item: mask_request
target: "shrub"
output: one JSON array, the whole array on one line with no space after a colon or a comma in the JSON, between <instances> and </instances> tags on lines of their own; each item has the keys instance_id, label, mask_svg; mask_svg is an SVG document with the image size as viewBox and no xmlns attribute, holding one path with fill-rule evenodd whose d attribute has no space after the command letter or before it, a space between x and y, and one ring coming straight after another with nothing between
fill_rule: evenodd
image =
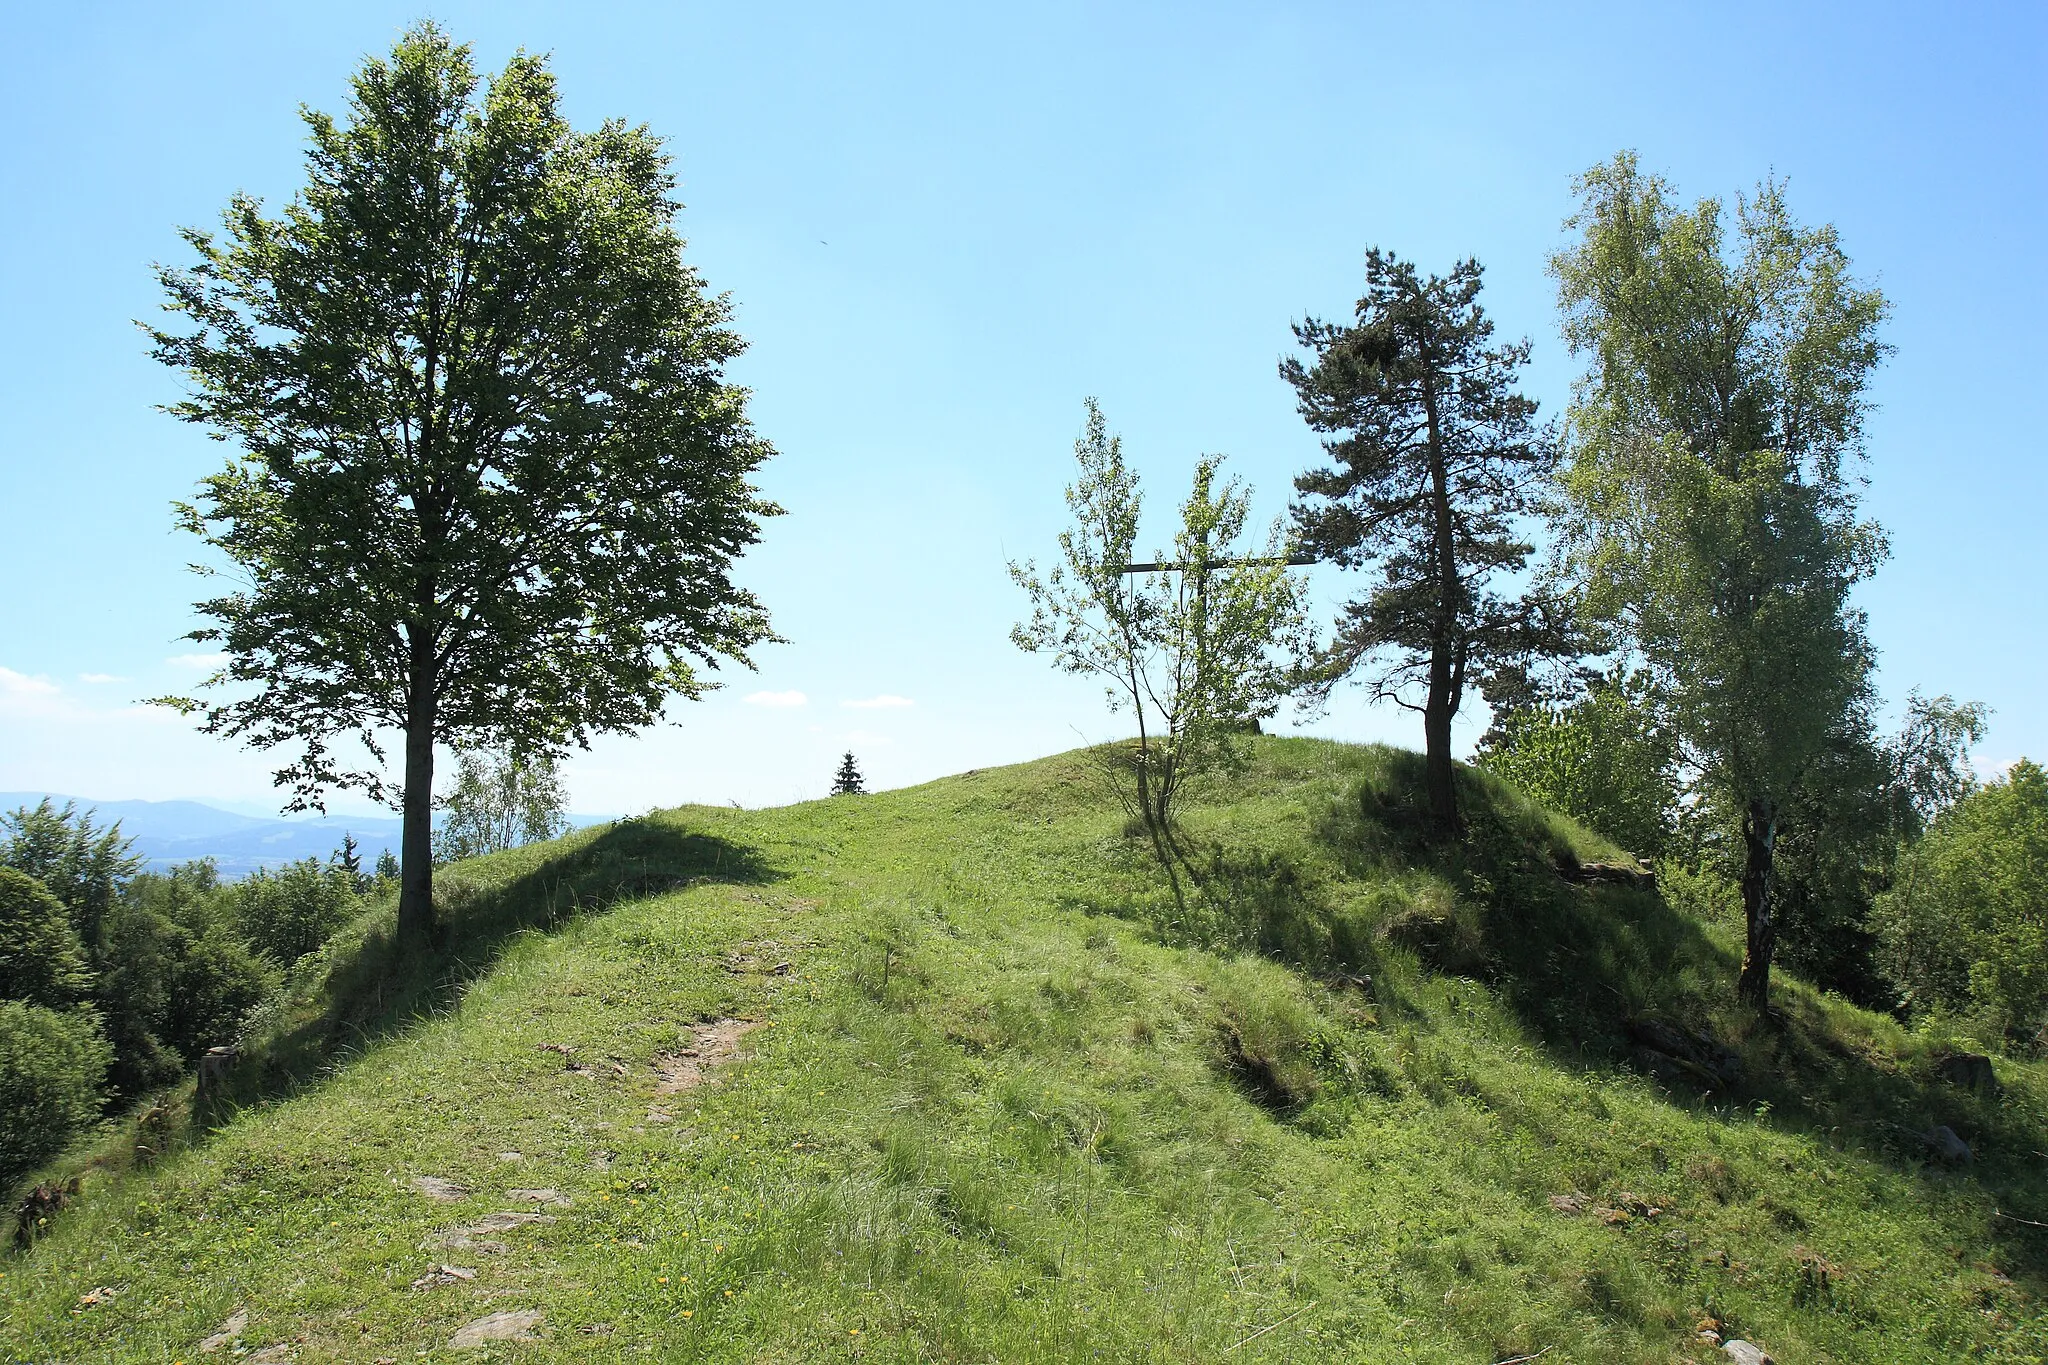
<instances>
[{"instance_id":1,"label":"shrub","mask_svg":"<svg viewBox=\"0 0 2048 1365\"><path fill-rule=\"evenodd\" d=\"M1657 700L1643 676L1618 673L1594 683L1578 700L1551 709L1529 708L1510 711L1499 719L1474 763L1510 782L1540 802L1569 815L1639 856L1654 857L1665 852L1678 799L1676 743L1659 718Z\"/></svg>"},{"instance_id":2,"label":"shrub","mask_svg":"<svg viewBox=\"0 0 2048 1365\"><path fill-rule=\"evenodd\" d=\"M24 1001L56 1009L68 1007L86 991L90 981L82 944L62 903L38 881L14 869L0 866L0 999Z\"/></svg>"},{"instance_id":3,"label":"shrub","mask_svg":"<svg viewBox=\"0 0 2048 1365\"><path fill-rule=\"evenodd\" d=\"M98 1114L102 1081L111 1057L111 1049L90 1014L59 1012L21 1001L0 1002L0 1185L10 1184L63 1149Z\"/></svg>"},{"instance_id":4,"label":"shrub","mask_svg":"<svg viewBox=\"0 0 2048 1365\"><path fill-rule=\"evenodd\" d=\"M170 997L162 1025L164 1040L188 1061L195 1060L209 1048L233 1041L247 1015L274 985L276 972L226 928L215 928L191 940L172 968Z\"/></svg>"},{"instance_id":5,"label":"shrub","mask_svg":"<svg viewBox=\"0 0 2048 1365\"><path fill-rule=\"evenodd\" d=\"M1884 968L1916 1011L1940 1011L1969 1016L1988 1031L2016 1034L2041 1026L2048 997L2048 772L2024 759L2002 780L1968 795L1938 819L1929 833L1902 856L1893 888L1878 900L1875 916Z\"/></svg>"},{"instance_id":6,"label":"shrub","mask_svg":"<svg viewBox=\"0 0 2048 1365\"><path fill-rule=\"evenodd\" d=\"M235 886L235 919L242 936L261 954L287 966L318 947L361 908L351 878L343 869L309 858L273 871L260 871Z\"/></svg>"}]
</instances>

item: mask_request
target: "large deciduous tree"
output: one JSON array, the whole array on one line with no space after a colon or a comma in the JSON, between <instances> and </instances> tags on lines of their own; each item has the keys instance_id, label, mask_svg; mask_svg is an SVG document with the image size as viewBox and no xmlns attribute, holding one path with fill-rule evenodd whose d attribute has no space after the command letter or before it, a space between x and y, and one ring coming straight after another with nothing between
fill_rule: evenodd
<instances>
[{"instance_id":1,"label":"large deciduous tree","mask_svg":"<svg viewBox=\"0 0 2048 1365\"><path fill-rule=\"evenodd\" d=\"M1832 228L1804 229L1791 218L1780 185L1768 182L1735 206L1733 239L1720 201L1676 206L1669 187L1625 153L1578 179L1577 242L1553 258L1569 345L1592 362L1576 391L1565 472L1568 560L1583 582L1590 615L1614 630L1610 642L1641 657L1667 697L1679 737L1706 788L1740 815L1744 853L1741 885L1748 935L1738 992L1762 1009L1778 930L1773 862L1789 804L1865 695L1873 657L1850 591L1884 556L1881 531L1860 518L1853 464L1862 454L1867 379L1885 351L1876 334L1887 308L1879 292L1857 285Z\"/></svg>"},{"instance_id":2,"label":"large deciduous tree","mask_svg":"<svg viewBox=\"0 0 2048 1365\"><path fill-rule=\"evenodd\" d=\"M1478 302L1483 270L1475 260L1461 262L1446 276L1421 277L1414 266L1376 248L1366 254L1366 291L1349 326L1309 319L1293 329L1315 360L1288 357L1280 367L1334 463L1299 476L1297 514L1304 548L1341 565L1370 571L1370 589L1344 606L1337 634L1320 661L1315 689L1323 691L1362 666L1374 699L1391 701L1423 714L1428 794L1435 822L1447 833L1459 825L1450 730L1468 687L1494 669L1520 662L1558 636L1557 614L1544 594L1495 586L1523 567L1532 551L1523 526L1546 486L1555 460L1549 433L1535 423L1536 403L1515 388L1530 343L1491 346L1493 326Z\"/></svg>"},{"instance_id":3,"label":"large deciduous tree","mask_svg":"<svg viewBox=\"0 0 2048 1365\"><path fill-rule=\"evenodd\" d=\"M565 123L545 60L521 53L481 86L467 50L427 23L357 73L346 121L308 110L307 184L276 219L245 195L231 200L219 232L185 231L199 263L158 272L184 330L152 330L156 357L187 375L191 396L171 410L239 449L181 513L181 523L234 563L238 587L198 605L216 623L194 634L227 656L214 682L232 699L201 707L205 729L293 755L276 775L301 809L336 785L390 799L379 736L403 732L401 937L430 926L435 743L540 751L652 722L670 698L701 693L701 672L772 636L762 606L730 580L731 566L774 512L748 480L772 449L749 427L743 390L724 381L724 365L741 351L724 298L709 296L681 255L674 176L659 138L616 120L582 133ZM351 736L368 750L364 762L345 761L334 744Z\"/></svg>"}]
</instances>

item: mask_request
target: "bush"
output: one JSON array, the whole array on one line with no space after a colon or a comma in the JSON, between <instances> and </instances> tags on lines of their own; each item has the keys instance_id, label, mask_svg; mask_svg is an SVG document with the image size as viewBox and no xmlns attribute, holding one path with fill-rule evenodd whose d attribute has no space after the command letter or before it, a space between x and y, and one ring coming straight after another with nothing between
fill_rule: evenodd
<instances>
[{"instance_id":1,"label":"bush","mask_svg":"<svg viewBox=\"0 0 2048 1365\"><path fill-rule=\"evenodd\" d=\"M190 940L171 970L171 993L161 1025L162 1038L188 1061L194 1061L210 1047L233 1041L246 1017L275 984L276 971L229 930L218 927Z\"/></svg>"},{"instance_id":2,"label":"bush","mask_svg":"<svg viewBox=\"0 0 2048 1365\"><path fill-rule=\"evenodd\" d=\"M344 869L309 858L273 871L260 871L234 887L236 925L251 947L285 967L319 947L361 908L351 877Z\"/></svg>"},{"instance_id":3,"label":"bush","mask_svg":"<svg viewBox=\"0 0 2048 1365\"><path fill-rule=\"evenodd\" d=\"M14 869L0 866L0 999L23 1001L55 1009L67 1008L84 994L89 984L84 948L62 903L38 881Z\"/></svg>"},{"instance_id":4,"label":"bush","mask_svg":"<svg viewBox=\"0 0 2048 1365\"><path fill-rule=\"evenodd\" d=\"M1878 899L1875 915L1883 966L1916 1012L1936 1011L1969 1017L1988 1032L2015 1035L2031 1032L2048 1020L2048 772L2022 759L2004 781L1991 784L1959 800L1901 859L1892 889Z\"/></svg>"},{"instance_id":5,"label":"bush","mask_svg":"<svg viewBox=\"0 0 2048 1365\"><path fill-rule=\"evenodd\" d=\"M1533 707L1511 710L1498 719L1473 763L1513 784L1540 803L1567 814L1640 857L1660 857L1670 840L1678 793L1676 743L1658 716L1657 699L1641 675L1616 674L1593 683L1575 702L1548 709Z\"/></svg>"},{"instance_id":6,"label":"bush","mask_svg":"<svg viewBox=\"0 0 2048 1365\"><path fill-rule=\"evenodd\" d=\"M89 1014L58 1012L29 1003L0 1001L0 1186L12 1183L59 1152L98 1115L103 1078L111 1057L110 1047Z\"/></svg>"}]
</instances>

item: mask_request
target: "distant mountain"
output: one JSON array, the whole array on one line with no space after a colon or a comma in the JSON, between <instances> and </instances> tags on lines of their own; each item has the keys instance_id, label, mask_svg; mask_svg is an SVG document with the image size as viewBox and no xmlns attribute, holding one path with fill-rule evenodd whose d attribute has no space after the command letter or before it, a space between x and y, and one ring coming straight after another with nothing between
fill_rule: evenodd
<instances>
[{"instance_id":1,"label":"distant mountain","mask_svg":"<svg viewBox=\"0 0 2048 1365\"><path fill-rule=\"evenodd\" d=\"M214 858L223 877L232 878L308 857L325 857L341 843L344 834L353 834L368 864L387 846L397 852L402 824L396 817L358 816L341 817L263 818L238 814L193 801L106 801L42 792L0 792L0 812L35 805L46 797L61 807L67 801L94 811L97 824L118 823L152 871L201 858Z\"/></svg>"},{"instance_id":2,"label":"distant mountain","mask_svg":"<svg viewBox=\"0 0 2048 1365\"><path fill-rule=\"evenodd\" d=\"M80 810L94 810L96 822L104 826L117 822L149 869L161 871L181 862L212 857L224 878L232 879L309 857L324 858L340 845L345 834L354 834L366 867L386 848L396 853L400 845L401 822L397 817L341 816L266 818L238 814L195 801L103 801L43 792L0 792L0 812L35 805L46 797L58 806L74 801ZM609 818L571 815L571 825L582 826Z\"/></svg>"}]
</instances>

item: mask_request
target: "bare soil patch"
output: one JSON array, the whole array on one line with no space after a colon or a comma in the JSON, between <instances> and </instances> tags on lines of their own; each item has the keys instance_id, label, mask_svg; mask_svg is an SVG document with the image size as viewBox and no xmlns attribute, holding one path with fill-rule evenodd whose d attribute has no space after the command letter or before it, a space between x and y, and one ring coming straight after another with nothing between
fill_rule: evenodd
<instances>
[{"instance_id":1,"label":"bare soil patch","mask_svg":"<svg viewBox=\"0 0 2048 1365\"><path fill-rule=\"evenodd\" d=\"M662 1095L676 1094L713 1081L712 1071L736 1058L745 1035L760 1027L760 1021L727 1018L696 1025L691 1046L657 1055L652 1062L657 1078L656 1093Z\"/></svg>"}]
</instances>

